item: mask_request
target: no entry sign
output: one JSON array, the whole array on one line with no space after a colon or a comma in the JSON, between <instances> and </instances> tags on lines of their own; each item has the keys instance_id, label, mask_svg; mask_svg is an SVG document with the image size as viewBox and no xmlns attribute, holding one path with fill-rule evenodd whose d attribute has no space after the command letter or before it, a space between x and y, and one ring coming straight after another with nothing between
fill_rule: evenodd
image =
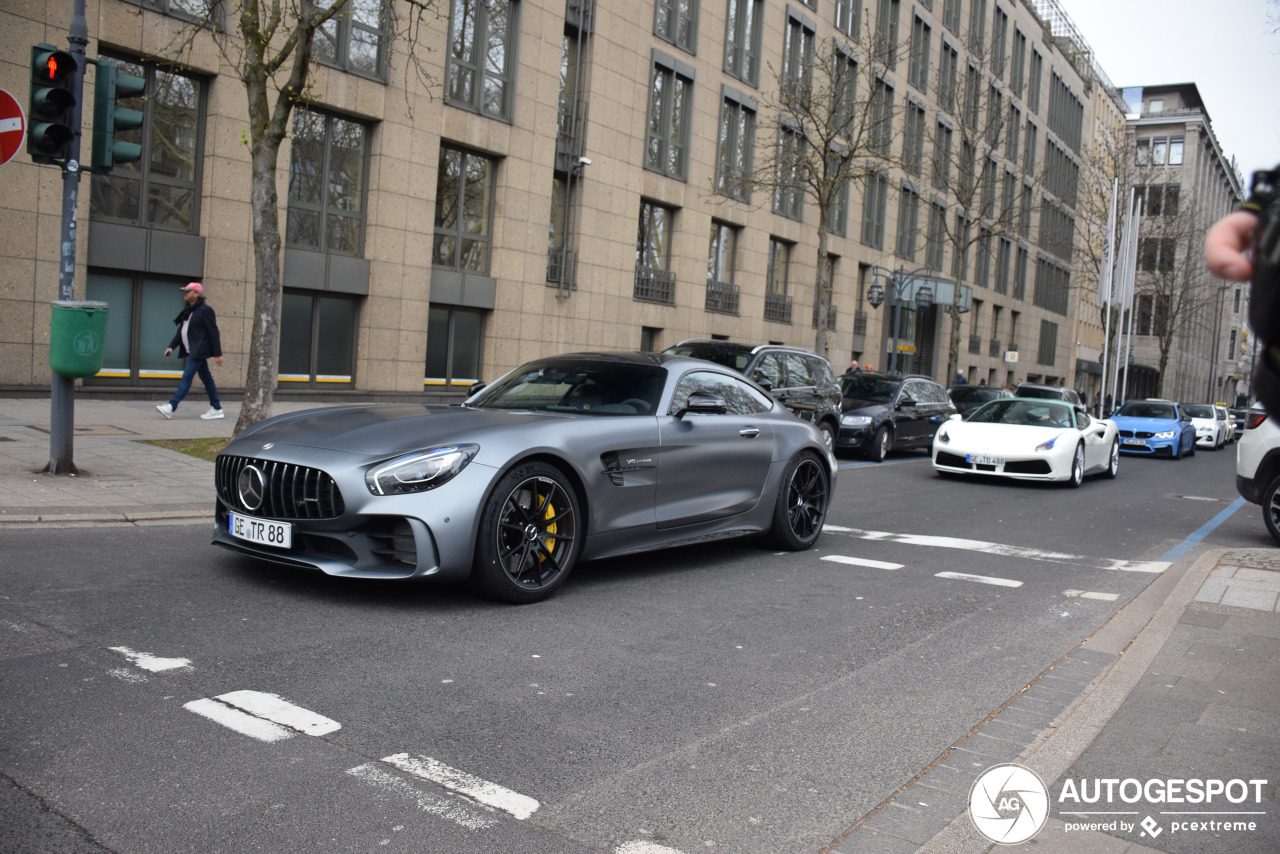
<instances>
[{"instance_id":1,"label":"no entry sign","mask_svg":"<svg viewBox=\"0 0 1280 854\"><path fill-rule=\"evenodd\" d=\"M26 120L22 106L8 91L0 88L0 165L6 164L23 147L26 134Z\"/></svg>"}]
</instances>

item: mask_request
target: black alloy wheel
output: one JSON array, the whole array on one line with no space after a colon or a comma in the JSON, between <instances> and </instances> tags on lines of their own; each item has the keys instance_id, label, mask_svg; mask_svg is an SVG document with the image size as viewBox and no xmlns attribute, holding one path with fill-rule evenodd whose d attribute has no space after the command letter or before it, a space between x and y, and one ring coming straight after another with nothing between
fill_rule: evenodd
<instances>
[{"instance_id":1,"label":"black alloy wheel","mask_svg":"<svg viewBox=\"0 0 1280 854\"><path fill-rule=\"evenodd\" d=\"M559 470L547 463L533 463L515 468L499 482L487 502L482 515L472 576L474 584L485 594L508 602L527 603L541 600L551 595L569 576L580 550L578 539L578 501L573 489Z\"/></svg>"},{"instance_id":2,"label":"black alloy wheel","mask_svg":"<svg viewBox=\"0 0 1280 854\"><path fill-rule=\"evenodd\" d=\"M1266 488L1262 497L1262 506L1265 524L1268 531L1274 540L1280 543L1280 477L1275 477Z\"/></svg>"},{"instance_id":3,"label":"black alloy wheel","mask_svg":"<svg viewBox=\"0 0 1280 854\"><path fill-rule=\"evenodd\" d=\"M805 452L793 459L786 469L780 486L769 536L772 543L780 548L796 551L810 548L821 534L829 503L830 482L827 470L813 454Z\"/></svg>"}]
</instances>

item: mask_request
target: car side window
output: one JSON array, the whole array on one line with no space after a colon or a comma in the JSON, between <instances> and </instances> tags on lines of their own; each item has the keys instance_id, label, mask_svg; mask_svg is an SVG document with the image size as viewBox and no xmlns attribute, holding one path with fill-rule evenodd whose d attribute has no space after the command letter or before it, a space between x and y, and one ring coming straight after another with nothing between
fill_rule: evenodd
<instances>
[{"instance_id":1,"label":"car side window","mask_svg":"<svg viewBox=\"0 0 1280 854\"><path fill-rule=\"evenodd\" d=\"M824 360L813 358L808 359L814 376L823 384L834 384L836 380L829 363Z\"/></svg>"},{"instance_id":2,"label":"car side window","mask_svg":"<svg viewBox=\"0 0 1280 854\"><path fill-rule=\"evenodd\" d=\"M914 381L909 381L904 383L902 393L899 398L899 403L909 399L915 404L923 403L921 392L921 384Z\"/></svg>"},{"instance_id":3,"label":"car side window","mask_svg":"<svg viewBox=\"0 0 1280 854\"><path fill-rule=\"evenodd\" d=\"M775 389L786 388L784 366L782 360L778 354L768 353L761 358L750 377L757 382L767 381Z\"/></svg>"},{"instance_id":4,"label":"car side window","mask_svg":"<svg viewBox=\"0 0 1280 854\"><path fill-rule=\"evenodd\" d=\"M788 374L788 387L794 387L814 386L816 381L809 363L807 359L800 355L794 354L787 356L786 362Z\"/></svg>"},{"instance_id":5,"label":"car side window","mask_svg":"<svg viewBox=\"0 0 1280 854\"><path fill-rule=\"evenodd\" d=\"M692 371L681 378L676 387L668 414L674 416L687 405L689 396L695 392L707 392L723 399L727 407L726 414L737 415L749 415L768 411L773 405L771 400L743 381L733 377L709 371Z\"/></svg>"}]
</instances>

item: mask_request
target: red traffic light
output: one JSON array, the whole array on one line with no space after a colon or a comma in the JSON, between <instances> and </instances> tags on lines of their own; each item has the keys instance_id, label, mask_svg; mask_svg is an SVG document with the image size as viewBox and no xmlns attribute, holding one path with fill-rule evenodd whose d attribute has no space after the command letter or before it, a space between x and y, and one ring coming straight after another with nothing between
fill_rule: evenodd
<instances>
[{"instance_id":1,"label":"red traffic light","mask_svg":"<svg viewBox=\"0 0 1280 854\"><path fill-rule=\"evenodd\" d=\"M66 52L54 50L40 53L36 70L38 78L42 83L57 84L72 74L76 67L74 59Z\"/></svg>"}]
</instances>

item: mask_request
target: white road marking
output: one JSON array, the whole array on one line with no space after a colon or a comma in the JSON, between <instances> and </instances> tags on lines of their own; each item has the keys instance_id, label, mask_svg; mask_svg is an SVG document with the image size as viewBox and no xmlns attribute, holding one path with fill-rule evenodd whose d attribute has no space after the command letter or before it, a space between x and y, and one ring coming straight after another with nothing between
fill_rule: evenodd
<instances>
[{"instance_id":1,"label":"white road marking","mask_svg":"<svg viewBox=\"0 0 1280 854\"><path fill-rule=\"evenodd\" d=\"M277 742L291 737L296 733L286 728L253 716L212 699L205 698L187 703L184 708L210 719L244 735L266 742Z\"/></svg>"},{"instance_id":2,"label":"white road marking","mask_svg":"<svg viewBox=\"0 0 1280 854\"><path fill-rule=\"evenodd\" d=\"M416 789L405 780L372 763L367 763L348 770L348 774L394 794L413 801L420 810L451 820L463 827L472 830L486 829L497 824L497 818L481 814L460 801L450 799Z\"/></svg>"},{"instance_id":3,"label":"white road marking","mask_svg":"<svg viewBox=\"0 0 1280 854\"><path fill-rule=\"evenodd\" d=\"M1084 568L1149 573L1161 573L1171 565L1168 561L1133 561L1105 558L1089 557L970 539L873 531L869 531L826 524L823 531L851 534L866 540L897 542L902 544L982 552L995 555L1076 565Z\"/></svg>"},{"instance_id":4,"label":"white road marking","mask_svg":"<svg viewBox=\"0 0 1280 854\"><path fill-rule=\"evenodd\" d=\"M963 580L999 586L1010 587L1016 588L1022 586L1023 582L1015 580L964 573L948 572L940 572L935 574L935 577L958 580Z\"/></svg>"},{"instance_id":5,"label":"white road marking","mask_svg":"<svg viewBox=\"0 0 1280 854\"><path fill-rule=\"evenodd\" d=\"M1118 599L1118 594L1095 592L1091 592L1076 590L1064 590L1063 595L1070 598L1080 598L1105 601L1114 601Z\"/></svg>"},{"instance_id":6,"label":"white road marking","mask_svg":"<svg viewBox=\"0 0 1280 854\"><path fill-rule=\"evenodd\" d=\"M684 854L681 851L654 843L645 841L630 841L618 846L615 850L615 854Z\"/></svg>"},{"instance_id":7,"label":"white road marking","mask_svg":"<svg viewBox=\"0 0 1280 854\"><path fill-rule=\"evenodd\" d=\"M841 555L827 555L822 558L822 560L851 565L888 570L894 570L903 568L904 564L893 563Z\"/></svg>"},{"instance_id":8,"label":"white road marking","mask_svg":"<svg viewBox=\"0 0 1280 854\"><path fill-rule=\"evenodd\" d=\"M534 799L450 767L430 757L410 757L406 752L386 757L381 761L417 777L434 782L486 805L509 813L518 819L528 818L541 805Z\"/></svg>"},{"instance_id":9,"label":"white road marking","mask_svg":"<svg viewBox=\"0 0 1280 854\"><path fill-rule=\"evenodd\" d=\"M136 652L126 647L121 646L109 648L113 651L119 652L132 662L137 667L153 672L158 672L181 668L191 668L191 663L189 659L181 658L165 658L156 656L151 653L141 652Z\"/></svg>"},{"instance_id":10,"label":"white road marking","mask_svg":"<svg viewBox=\"0 0 1280 854\"><path fill-rule=\"evenodd\" d=\"M230 706L238 708L255 716L290 728L311 736L321 736L335 731L341 728L341 724L335 721L284 700L275 694L246 690L240 690L218 696L216 699Z\"/></svg>"}]
</instances>

